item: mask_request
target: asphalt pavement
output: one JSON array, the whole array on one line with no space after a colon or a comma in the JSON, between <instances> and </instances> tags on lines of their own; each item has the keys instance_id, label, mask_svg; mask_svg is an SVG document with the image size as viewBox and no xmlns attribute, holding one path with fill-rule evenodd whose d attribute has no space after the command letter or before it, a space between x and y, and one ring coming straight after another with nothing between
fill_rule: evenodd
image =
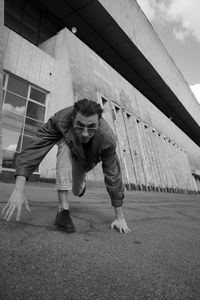
<instances>
[{"instance_id":1,"label":"asphalt pavement","mask_svg":"<svg viewBox=\"0 0 200 300\"><path fill-rule=\"evenodd\" d=\"M133 230L128 234L121 234L115 230L110 230L110 225L114 218L114 212L105 188L89 188L82 198L71 196L70 204L72 217L77 231L72 234L60 232L54 227L54 221L57 210L57 199L54 185L38 183L28 183L26 192L32 212L22 211L21 221L17 222L13 219L7 223L0 214L0 300L58 300L107 299L111 300L126 299L133 300L137 299L152 300L161 299L179 300L200 299L200 195L127 191L124 202L124 211L128 225ZM0 209L2 210L10 195L14 184L0 182Z\"/></svg>"}]
</instances>

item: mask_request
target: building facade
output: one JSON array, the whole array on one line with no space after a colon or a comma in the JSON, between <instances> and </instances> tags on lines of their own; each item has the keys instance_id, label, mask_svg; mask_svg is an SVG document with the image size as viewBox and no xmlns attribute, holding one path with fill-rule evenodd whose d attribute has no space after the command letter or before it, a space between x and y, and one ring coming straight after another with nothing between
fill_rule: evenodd
<instances>
[{"instance_id":1,"label":"building facade","mask_svg":"<svg viewBox=\"0 0 200 300\"><path fill-rule=\"evenodd\" d=\"M1 3L1 27L5 36L0 45L3 64L0 80L2 87L1 99L2 103L1 116L2 127L0 151L1 165L1 178L5 178L14 172L15 160L16 155L22 151L30 137L34 135L38 127L58 110L71 105L77 100L85 97L99 102L104 110L104 116L112 128L117 138L117 150L122 169L123 179L128 189L149 190L176 192L199 192L200 148L196 141L196 134L194 139L173 122L172 118L148 99L147 94L141 92L135 79L135 85L112 64L107 62L114 57L107 54L108 60L102 58L97 49L97 39L93 48L93 42L91 28L82 26L80 30L87 31L86 37L91 36L87 41L79 38L78 15L75 14L75 8L68 5L65 12L60 1L54 9L55 13L46 1L5 0L4 7ZM142 68L144 61L148 61L166 84L173 92L181 104L187 110L195 124L200 125L200 107L183 77L168 54L151 26L140 9L136 1L131 0L87 1L77 1L89 25L91 16L85 8L94 6L102 11L109 20L115 20L115 30L123 31L122 35L117 34L117 39L125 37L143 54ZM55 179L55 171L57 146L55 146L49 153L35 172L35 177L42 180L50 180ZM100 164L95 169L88 173L88 179L92 182L103 182L103 176ZM74 29L66 28L73 16ZM105 49L101 41L98 45L98 50ZM5 21L3 21L3 11L5 11ZM103 20L91 20L97 23ZM62 24L65 18L66 26ZM112 39L114 32L109 36Z\"/></svg>"}]
</instances>

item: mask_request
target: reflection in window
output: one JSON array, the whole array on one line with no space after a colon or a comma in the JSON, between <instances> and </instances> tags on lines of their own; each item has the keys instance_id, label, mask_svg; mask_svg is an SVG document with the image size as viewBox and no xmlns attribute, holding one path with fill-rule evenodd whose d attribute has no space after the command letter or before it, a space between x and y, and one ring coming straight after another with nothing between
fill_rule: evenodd
<instances>
[{"instance_id":1,"label":"reflection in window","mask_svg":"<svg viewBox=\"0 0 200 300\"><path fill-rule=\"evenodd\" d=\"M31 86L30 98L42 104L45 104L46 96L47 95L43 92L36 89L32 87Z\"/></svg>"},{"instance_id":2,"label":"reflection in window","mask_svg":"<svg viewBox=\"0 0 200 300\"><path fill-rule=\"evenodd\" d=\"M14 162L15 152L7 150L3 150L3 154L2 167L7 168L14 168L15 166L14 167Z\"/></svg>"},{"instance_id":3,"label":"reflection in window","mask_svg":"<svg viewBox=\"0 0 200 300\"><path fill-rule=\"evenodd\" d=\"M3 76L4 87L3 92L4 93L2 115L2 131L3 153L3 164L2 164L4 168L15 168L15 161L18 153L20 153L26 146L28 142L36 132L39 127L43 124L45 112L46 96L45 92L33 87L29 83L24 81L9 74L5 73ZM30 97L28 97L29 93L30 89Z\"/></svg>"},{"instance_id":4,"label":"reflection in window","mask_svg":"<svg viewBox=\"0 0 200 300\"><path fill-rule=\"evenodd\" d=\"M21 136L22 136L20 132L14 130L8 129L3 128L2 133L3 133L2 140L3 150L8 151L16 152L20 152L21 148Z\"/></svg>"},{"instance_id":5,"label":"reflection in window","mask_svg":"<svg viewBox=\"0 0 200 300\"><path fill-rule=\"evenodd\" d=\"M44 120L45 107L44 107L33 102L29 101L27 109L27 114L25 114L29 117L39 121L43 122Z\"/></svg>"},{"instance_id":6,"label":"reflection in window","mask_svg":"<svg viewBox=\"0 0 200 300\"><path fill-rule=\"evenodd\" d=\"M5 86L6 78L6 74L4 72L3 74L3 89Z\"/></svg>"},{"instance_id":7,"label":"reflection in window","mask_svg":"<svg viewBox=\"0 0 200 300\"><path fill-rule=\"evenodd\" d=\"M33 138L34 137L30 136L24 134L23 136L22 151L26 148L29 143Z\"/></svg>"},{"instance_id":8,"label":"reflection in window","mask_svg":"<svg viewBox=\"0 0 200 300\"><path fill-rule=\"evenodd\" d=\"M3 117L2 122L3 128L14 130L20 132L22 132L23 128L24 121L24 117L8 111L3 111Z\"/></svg>"},{"instance_id":9,"label":"reflection in window","mask_svg":"<svg viewBox=\"0 0 200 300\"><path fill-rule=\"evenodd\" d=\"M25 114L26 106L26 99L25 99L21 97L11 93L7 91L6 94L5 100L3 105L3 109L6 110L10 111L15 113L24 115Z\"/></svg>"},{"instance_id":10,"label":"reflection in window","mask_svg":"<svg viewBox=\"0 0 200 300\"><path fill-rule=\"evenodd\" d=\"M27 117L25 121L24 133L28 135L33 135L37 132L38 128L40 128L41 127L43 123L41 122L36 121L31 119Z\"/></svg>"},{"instance_id":11,"label":"reflection in window","mask_svg":"<svg viewBox=\"0 0 200 300\"><path fill-rule=\"evenodd\" d=\"M25 82L14 77L10 76L9 75L9 79L7 89L8 90L21 96L26 97L27 97L28 91L28 87L29 87L28 83Z\"/></svg>"}]
</instances>

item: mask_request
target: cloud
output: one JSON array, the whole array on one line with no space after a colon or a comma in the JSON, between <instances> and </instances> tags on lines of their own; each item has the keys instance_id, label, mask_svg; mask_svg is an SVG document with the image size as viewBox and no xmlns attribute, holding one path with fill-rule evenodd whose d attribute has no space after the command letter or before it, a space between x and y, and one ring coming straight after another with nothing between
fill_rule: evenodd
<instances>
[{"instance_id":1,"label":"cloud","mask_svg":"<svg viewBox=\"0 0 200 300\"><path fill-rule=\"evenodd\" d=\"M173 24L173 33L175 37L179 40L184 41L185 37L192 36L200 43L200 20L199 16L200 8L200 0L136 0L145 14L150 21L159 24L164 24L168 23Z\"/></svg>"},{"instance_id":2,"label":"cloud","mask_svg":"<svg viewBox=\"0 0 200 300\"><path fill-rule=\"evenodd\" d=\"M189 33L183 30L175 28L173 28L173 33L176 39L182 42L184 42L185 38L190 35L189 34Z\"/></svg>"},{"instance_id":3,"label":"cloud","mask_svg":"<svg viewBox=\"0 0 200 300\"><path fill-rule=\"evenodd\" d=\"M18 144L12 144L10 145L5 149L11 151L16 151L17 145Z\"/></svg>"},{"instance_id":4,"label":"cloud","mask_svg":"<svg viewBox=\"0 0 200 300\"><path fill-rule=\"evenodd\" d=\"M200 103L200 82L199 84L191 85L190 87L198 102Z\"/></svg>"},{"instance_id":5,"label":"cloud","mask_svg":"<svg viewBox=\"0 0 200 300\"><path fill-rule=\"evenodd\" d=\"M23 115L25 114L26 107L24 106L18 106L14 107L12 104L8 103L4 103L3 108L4 110L11 111L11 112Z\"/></svg>"}]
</instances>

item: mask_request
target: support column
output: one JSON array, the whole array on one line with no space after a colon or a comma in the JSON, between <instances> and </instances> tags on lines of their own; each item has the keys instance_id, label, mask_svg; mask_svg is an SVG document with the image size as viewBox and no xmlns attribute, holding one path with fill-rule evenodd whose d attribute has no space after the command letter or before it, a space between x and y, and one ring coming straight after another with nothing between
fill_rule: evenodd
<instances>
[{"instance_id":1,"label":"support column","mask_svg":"<svg viewBox=\"0 0 200 300\"><path fill-rule=\"evenodd\" d=\"M2 111L3 93L2 89L3 85L3 58L4 40L4 5L4 1L0 1L0 173L2 169Z\"/></svg>"}]
</instances>

